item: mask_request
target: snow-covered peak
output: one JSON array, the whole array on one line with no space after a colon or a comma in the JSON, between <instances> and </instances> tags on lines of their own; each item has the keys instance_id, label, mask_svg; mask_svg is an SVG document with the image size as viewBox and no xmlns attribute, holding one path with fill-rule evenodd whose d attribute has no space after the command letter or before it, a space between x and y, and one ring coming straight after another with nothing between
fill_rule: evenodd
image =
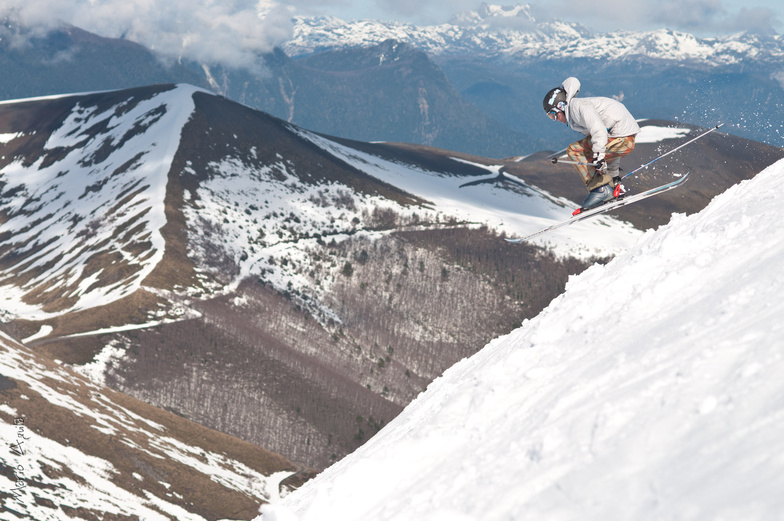
<instances>
[{"instance_id":1,"label":"snow-covered peak","mask_svg":"<svg viewBox=\"0 0 784 521\"><path fill-rule=\"evenodd\" d=\"M533 18L531 14L531 9L529 5L504 6L492 5L485 3L480 6L479 13L483 18L494 17L525 17L533 21Z\"/></svg>"},{"instance_id":2,"label":"snow-covered peak","mask_svg":"<svg viewBox=\"0 0 784 521\"><path fill-rule=\"evenodd\" d=\"M457 14L453 18L450 23L457 25L461 25L481 23L494 18L523 18L530 22L534 22L535 20L531 13L530 5L501 6L482 3L477 10L472 10Z\"/></svg>"},{"instance_id":3,"label":"snow-covered peak","mask_svg":"<svg viewBox=\"0 0 784 521\"><path fill-rule=\"evenodd\" d=\"M741 517L753 520L776 519L784 509L784 461L775 455L784 453L784 374L781 258L784 253L784 234L777 218L784 200L784 161L779 161L751 180L740 183L713 200L705 210L692 216L676 215L668 225L645 234L635 246L606 265L596 265L568 282L567 290L534 319L448 370L373 439L280 503L263 507L261 520L472 520L531 519L712 519Z\"/></svg>"}]
</instances>

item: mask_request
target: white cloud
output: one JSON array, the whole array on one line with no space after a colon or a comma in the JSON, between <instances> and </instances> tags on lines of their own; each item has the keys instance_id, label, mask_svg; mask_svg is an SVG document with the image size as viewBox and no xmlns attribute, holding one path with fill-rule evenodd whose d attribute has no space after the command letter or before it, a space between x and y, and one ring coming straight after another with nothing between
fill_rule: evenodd
<instances>
[{"instance_id":1,"label":"white cloud","mask_svg":"<svg viewBox=\"0 0 784 521\"><path fill-rule=\"evenodd\" d=\"M721 0L694 0L687 2L680 0L659 0L652 9L650 3L647 7L653 22L660 23L665 27L686 29L693 28L697 29L713 25L721 17L726 16L726 11L723 6Z\"/></svg>"},{"instance_id":2,"label":"white cloud","mask_svg":"<svg viewBox=\"0 0 784 521\"><path fill-rule=\"evenodd\" d=\"M3 0L4 7L0 7L0 19L6 17L38 32L55 27L62 23L73 25L105 37L122 38L142 44L169 58L184 58L212 63L255 68L258 54L268 52L291 37L291 8L268 0L22 0Z\"/></svg>"}]
</instances>

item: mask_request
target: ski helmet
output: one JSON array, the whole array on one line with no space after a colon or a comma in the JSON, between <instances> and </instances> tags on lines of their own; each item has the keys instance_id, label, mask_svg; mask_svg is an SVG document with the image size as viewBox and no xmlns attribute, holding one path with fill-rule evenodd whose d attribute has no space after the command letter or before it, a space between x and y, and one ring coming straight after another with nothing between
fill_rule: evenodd
<instances>
[{"instance_id":1,"label":"ski helmet","mask_svg":"<svg viewBox=\"0 0 784 521\"><path fill-rule=\"evenodd\" d=\"M566 102L566 93L563 87L556 87L548 92L543 101L543 106L545 113L549 113L553 111L562 112L565 110Z\"/></svg>"}]
</instances>

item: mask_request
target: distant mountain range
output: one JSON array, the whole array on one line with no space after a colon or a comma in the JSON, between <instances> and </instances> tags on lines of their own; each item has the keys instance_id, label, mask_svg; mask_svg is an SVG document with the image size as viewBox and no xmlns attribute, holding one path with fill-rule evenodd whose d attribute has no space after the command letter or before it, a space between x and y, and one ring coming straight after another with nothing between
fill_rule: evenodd
<instances>
[{"instance_id":1,"label":"distant mountain range","mask_svg":"<svg viewBox=\"0 0 784 521\"><path fill-rule=\"evenodd\" d=\"M425 53L408 44L387 40L366 48L348 47L293 60L281 52L265 57L269 76L252 82L239 82L236 73L221 71L222 82L213 83L211 88L231 98L312 130L363 141L390 141L416 143L491 157L503 157L526 146L531 140L523 130L515 131L497 121L464 99L441 70Z\"/></svg>"},{"instance_id":2,"label":"distant mountain range","mask_svg":"<svg viewBox=\"0 0 784 521\"><path fill-rule=\"evenodd\" d=\"M335 17L297 18L293 38L281 47L292 57L348 47L366 47L388 39L404 42L424 51L431 57L474 56L518 65L541 60L581 59L614 61L636 59L671 61L703 66L719 66L761 63L784 63L784 38L780 35L765 36L744 33L712 38L698 38L690 34L663 29L654 31L597 33L580 24L557 21L538 22L527 5L509 7L483 4L480 8L457 16L446 25L420 26L391 21L369 20L347 22Z\"/></svg>"},{"instance_id":3,"label":"distant mountain range","mask_svg":"<svg viewBox=\"0 0 784 521\"><path fill-rule=\"evenodd\" d=\"M484 4L480 9L456 17L451 23L426 27L379 21L346 22L335 18L296 18L294 37L275 52L258 57L266 70L263 74L184 60L175 63L158 60L153 52L131 42L102 38L68 26L31 40L27 47L11 47L7 38L0 41L0 65L6 73L0 81L1 99L180 82L199 86L314 131L365 141L395 141L434 146L498 159L559 147L578 136L564 127L553 125L541 116L542 94L572 74L583 80L582 95L603 95L621 98L637 118L656 118L709 127L723 121L729 133L780 146L784 129L784 75L780 72L784 54L782 37L746 34L704 39L672 31L595 33L576 23L535 21L526 6L507 8ZM4 31L23 30L12 26Z\"/></svg>"}]
</instances>

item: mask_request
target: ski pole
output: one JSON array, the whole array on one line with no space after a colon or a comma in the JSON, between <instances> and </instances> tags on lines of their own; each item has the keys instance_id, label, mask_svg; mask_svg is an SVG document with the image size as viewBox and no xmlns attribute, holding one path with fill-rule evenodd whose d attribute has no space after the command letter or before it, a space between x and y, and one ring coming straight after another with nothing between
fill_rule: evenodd
<instances>
[{"instance_id":1,"label":"ski pole","mask_svg":"<svg viewBox=\"0 0 784 521\"><path fill-rule=\"evenodd\" d=\"M653 163L692 143L723 126L724 123L721 123L700 135L665 153L644 164L632 171L622 176L621 179L623 179L645 168L647 168Z\"/></svg>"},{"instance_id":2,"label":"ski pole","mask_svg":"<svg viewBox=\"0 0 784 521\"><path fill-rule=\"evenodd\" d=\"M582 162L567 160L559 160L558 157L554 157L550 159L552 163L555 164L559 163L576 165L595 166L595 163L591 162Z\"/></svg>"}]
</instances>

